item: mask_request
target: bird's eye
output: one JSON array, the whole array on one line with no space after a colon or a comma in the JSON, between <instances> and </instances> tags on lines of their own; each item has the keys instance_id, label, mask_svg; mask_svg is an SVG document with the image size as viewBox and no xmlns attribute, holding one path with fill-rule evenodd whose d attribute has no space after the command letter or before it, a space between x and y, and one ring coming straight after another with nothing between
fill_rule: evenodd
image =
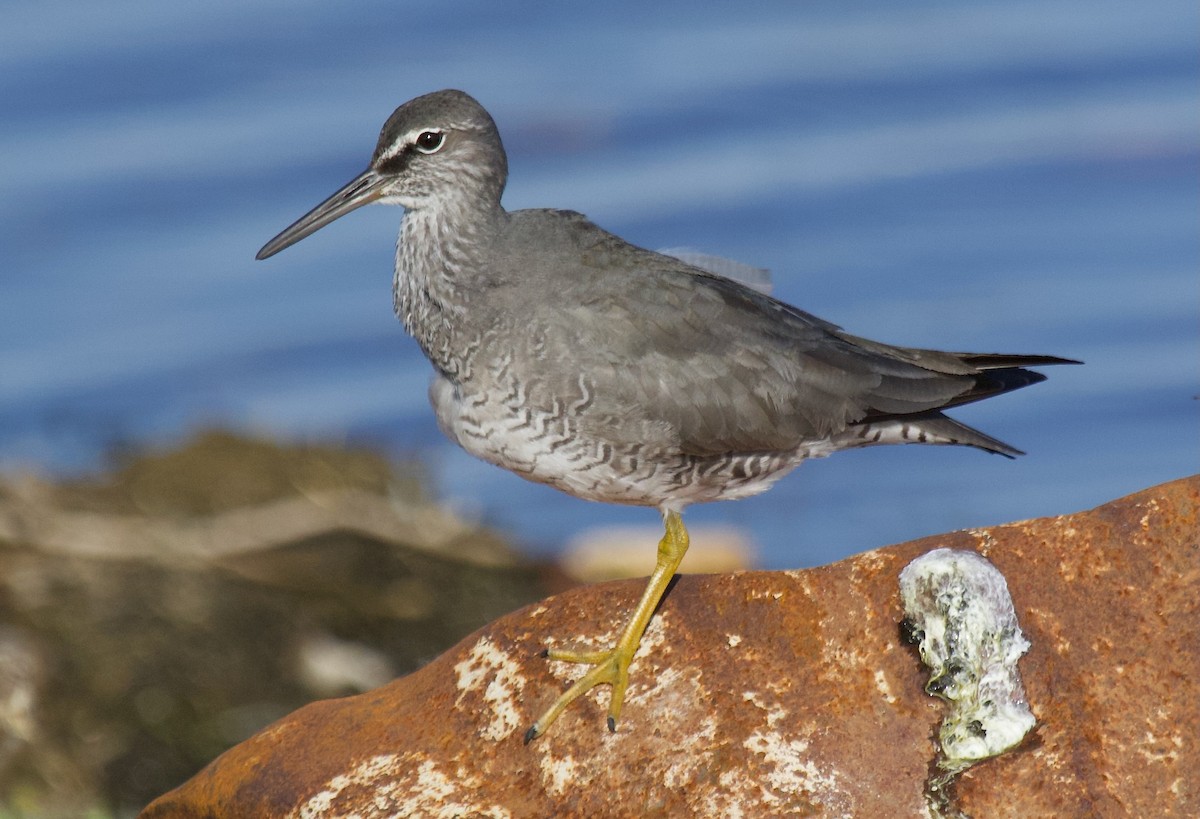
<instances>
[{"instance_id":1,"label":"bird's eye","mask_svg":"<svg viewBox=\"0 0 1200 819\"><path fill-rule=\"evenodd\" d=\"M439 131L424 131L416 138L415 145L418 151L427 154L432 154L440 150L444 143L445 137L444 133Z\"/></svg>"}]
</instances>

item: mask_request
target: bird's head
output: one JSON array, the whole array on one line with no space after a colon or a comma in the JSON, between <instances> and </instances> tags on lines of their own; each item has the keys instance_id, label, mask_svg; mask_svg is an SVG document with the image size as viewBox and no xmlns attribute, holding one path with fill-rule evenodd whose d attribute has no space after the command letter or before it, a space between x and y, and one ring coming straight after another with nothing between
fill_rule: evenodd
<instances>
[{"instance_id":1,"label":"bird's head","mask_svg":"<svg viewBox=\"0 0 1200 819\"><path fill-rule=\"evenodd\" d=\"M259 252L255 258L266 259L347 213L372 202L400 205L410 210L468 203L489 207L497 206L507 177L507 159L495 123L485 109L466 93L455 90L443 90L412 99L395 110L384 125L368 168L271 240Z\"/></svg>"}]
</instances>

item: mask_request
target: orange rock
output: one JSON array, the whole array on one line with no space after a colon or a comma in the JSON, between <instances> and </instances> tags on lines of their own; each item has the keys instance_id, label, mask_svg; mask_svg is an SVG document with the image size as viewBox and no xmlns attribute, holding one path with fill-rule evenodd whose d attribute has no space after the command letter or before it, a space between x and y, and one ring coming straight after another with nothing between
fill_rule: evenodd
<instances>
[{"instance_id":1,"label":"orange rock","mask_svg":"<svg viewBox=\"0 0 1200 819\"><path fill-rule=\"evenodd\" d=\"M1033 646L1018 665L1037 725L1014 750L970 768L950 790L950 807L977 816L1200 816L1200 476L1168 483L1087 512L939 536L882 549L814 570L680 577L653 621L634 662L625 709L616 734L604 730L605 689L570 708L545 736L525 747L521 737L531 720L580 669L538 658L544 640L597 642L616 629L641 590L637 580L576 589L498 620L415 673L363 695L308 705L221 756L189 782L150 805L142 817L491 816L927 816L925 790L945 703L925 694L926 670L899 634L898 574L912 558L938 547L972 550L988 558L1006 577L1021 627Z\"/></svg>"}]
</instances>

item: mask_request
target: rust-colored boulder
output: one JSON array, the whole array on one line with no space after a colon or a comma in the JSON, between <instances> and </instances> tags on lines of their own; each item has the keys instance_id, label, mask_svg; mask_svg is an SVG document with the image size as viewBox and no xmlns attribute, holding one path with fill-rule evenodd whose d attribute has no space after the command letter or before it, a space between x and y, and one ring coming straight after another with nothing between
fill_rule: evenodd
<instances>
[{"instance_id":1,"label":"rust-colored boulder","mask_svg":"<svg viewBox=\"0 0 1200 819\"><path fill-rule=\"evenodd\" d=\"M984 555L1006 577L1018 620L1032 647L1018 665L1037 725L1014 750L968 769L951 789L948 809L978 816L1200 816L1200 476L1154 488L1084 513L937 536L879 550L816 570L681 577L654 619L634 664L625 709L615 735L604 729L605 688L571 707L545 736L526 746L521 738L530 721L581 669L537 657L546 640L558 645L609 639L641 590L636 580L577 589L507 616L471 636L420 671L363 695L306 706L221 756L191 781L147 807L143 817L491 816L921 816L930 809L925 793L945 703L925 694L926 671L899 633L898 573L915 557L942 546Z\"/></svg>"}]
</instances>

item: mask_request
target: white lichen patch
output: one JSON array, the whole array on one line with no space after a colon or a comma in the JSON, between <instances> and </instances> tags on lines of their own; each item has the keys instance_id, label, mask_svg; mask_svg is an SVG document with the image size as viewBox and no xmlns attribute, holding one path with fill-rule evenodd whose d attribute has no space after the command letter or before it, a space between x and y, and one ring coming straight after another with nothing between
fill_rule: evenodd
<instances>
[{"instance_id":1,"label":"white lichen patch","mask_svg":"<svg viewBox=\"0 0 1200 819\"><path fill-rule=\"evenodd\" d=\"M703 776L703 772L711 768L713 756L712 749L716 743L717 728L716 721L709 719L699 730L692 733L686 738L689 753L676 754L672 757L664 754L662 760L663 764L661 779L663 786L669 790L684 788L696 788L698 778Z\"/></svg>"},{"instance_id":2,"label":"white lichen patch","mask_svg":"<svg viewBox=\"0 0 1200 819\"><path fill-rule=\"evenodd\" d=\"M1170 763L1177 764L1185 745L1186 732L1181 730L1174 711L1161 706L1144 715L1145 728L1140 738L1134 738L1134 751L1149 763L1154 764Z\"/></svg>"},{"instance_id":3,"label":"white lichen patch","mask_svg":"<svg viewBox=\"0 0 1200 819\"><path fill-rule=\"evenodd\" d=\"M1066 634L1066 630L1058 613L1054 611L1030 606L1027 610L1027 615L1031 620L1036 622L1040 631L1050 637L1052 642L1045 643L1050 646L1060 655L1064 655L1071 651L1071 643ZM1128 589L1127 592L1132 593L1134 589Z\"/></svg>"},{"instance_id":4,"label":"white lichen patch","mask_svg":"<svg viewBox=\"0 0 1200 819\"><path fill-rule=\"evenodd\" d=\"M488 637L483 637L474 645L466 658L455 665L457 696L455 706L459 707L467 695L482 688L482 698L490 713L490 719L481 730L480 735L483 739L498 741L504 739L522 727L523 721L518 705L525 685L525 679L516 661Z\"/></svg>"},{"instance_id":5,"label":"white lichen patch","mask_svg":"<svg viewBox=\"0 0 1200 819\"><path fill-rule=\"evenodd\" d=\"M745 774L736 770L727 770L718 776L718 787L709 790L702 801L699 815L717 817L724 819L745 819L748 810L753 810L751 799L759 794L748 793Z\"/></svg>"},{"instance_id":6,"label":"white lichen patch","mask_svg":"<svg viewBox=\"0 0 1200 819\"><path fill-rule=\"evenodd\" d=\"M638 647L634 655L634 659L649 657L669 657L671 652L671 645L667 637L670 615L666 612L660 611L652 617L644 632Z\"/></svg>"},{"instance_id":7,"label":"white lichen patch","mask_svg":"<svg viewBox=\"0 0 1200 819\"><path fill-rule=\"evenodd\" d=\"M833 671L843 676L849 672L863 671L871 668L874 660L864 647L855 644L826 641L821 643L822 673Z\"/></svg>"},{"instance_id":8,"label":"white lichen patch","mask_svg":"<svg viewBox=\"0 0 1200 819\"><path fill-rule=\"evenodd\" d=\"M900 574L900 588L909 634L918 639L921 658L932 671L926 691L949 702L952 706L939 731L940 752L938 764L944 771L957 773L981 760L1003 753L1020 742L1036 721L1027 704L1016 663L1030 645L1020 630L1004 576L988 561L973 552L937 549L911 562Z\"/></svg>"},{"instance_id":9,"label":"white lichen patch","mask_svg":"<svg viewBox=\"0 0 1200 819\"><path fill-rule=\"evenodd\" d=\"M778 811L783 804L793 805L808 802L820 804L834 816L853 815L852 805L846 804L846 792L835 772L824 770L815 763L807 739L788 732L792 724L788 710L770 695L755 691L744 691L741 698L763 712L764 724L748 736L742 743L745 749L762 757L766 768L762 773L748 776L745 771L727 771L720 780L723 789L743 800L746 806L755 806L748 815L759 815L754 811L766 808ZM722 804L719 815L729 815L723 811L730 806ZM714 801L710 807L718 807Z\"/></svg>"},{"instance_id":10,"label":"white lichen patch","mask_svg":"<svg viewBox=\"0 0 1200 819\"><path fill-rule=\"evenodd\" d=\"M466 816L509 819L511 813L502 806L479 803L473 798L481 784L479 780L460 769L451 776L439 769L434 761L417 754L388 754L373 757L357 764L348 771L331 778L322 789L289 814L289 819L385 819L398 816L419 816L438 819ZM341 803L344 790L347 794L345 804ZM363 799L365 791L371 797Z\"/></svg>"},{"instance_id":11,"label":"white lichen patch","mask_svg":"<svg viewBox=\"0 0 1200 819\"><path fill-rule=\"evenodd\" d=\"M1146 531L1150 529L1150 518L1158 514L1160 510L1160 505L1156 499L1149 499L1145 504L1145 513L1141 518L1139 522L1139 526L1142 531Z\"/></svg>"},{"instance_id":12,"label":"white lichen patch","mask_svg":"<svg viewBox=\"0 0 1200 819\"><path fill-rule=\"evenodd\" d=\"M557 756L552 751L546 750L539 759L539 764L543 785L548 793L553 796L563 796L568 790L590 786L591 775L587 766L582 765L571 755Z\"/></svg>"},{"instance_id":13,"label":"white lichen patch","mask_svg":"<svg viewBox=\"0 0 1200 819\"><path fill-rule=\"evenodd\" d=\"M892 559L884 550L878 549L856 555L851 564L851 575L857 579L868 573L876 573L887 568Z\"/></svg>"},{"instance_id":14,"label":"white lichen patch","mask_svg":"<svg viewBox=\"0 0 1200 819\"><path fill-rule=\"evenodd\" d=\"M702 672L694 667L681 668L672 666L656 673L643 692L626 702L639 701L644 704L644 713L658 712L667 716L669 724L658 726L653 744L658 750L643 771L647 782L658 781L666 791L694 787L697 779L711 764L712 750L717 744L718 721L710 713L711 694L701 681ZM612 743L607 750L617 756L621 753L620 744Z\"/></svg>"},{"instance_id":15,"label":"white lichen patch","mask_svg":"<svg viewBox=\"0 0 1200 819\"><path fill-rule=\"evenodd\" d=\"M325 819L339 814L333 813L335 801L342 791L351 786L373 786L380 782L381 778L388 779L396 772L398 757L394 754L375 756L358 764L347 773L338 775L329 780L323 789L311 797L289 815L298 819Z\"/></svg>"},{"instance_id":16,"label":"white lichen patch","mask_svg":"<svg viewBox=\"0 0 1200 819\"><path fill-rule=\"evenodd\" d=\"M652 675L649 680L643 680L635 690L631 683L630 692L626 698L626 703L642 701L661 702L664 696L672 692L672 689L684 678L684 671L674 667L668 667Z\"/></svg>"},{"instance_id":17,"label":"white lichen patch","mask_svg":"<svg viewBox=\"0 0 1200 819\"><path fill-rule=\"evenodd\" d=\"M784 592L780 590L755 589L751 589L748 594L748 599L753 600L769 598L775 600L780 600L784 596Z\"/></svg>"},{"instance_id":18,"label":"white lichen patch","mask_svg":"<svg viewBox=\"0 0 1200 819\"><path fill-rule=\"evenodd\" d=\"M743 700L752 704L761 710L765 712L767 727L774 728L776 724L787 716L789 712L776 702L768 702L757 692L747 691L743 693Z\"/></svg>"},{"instance_id":19,"label":"white lichen patch","mask_svg":"<svg viewBox=\"0 0 1200 819\"><path fill-rule=\"evenodd\" d=\"M741 643L743 638L739 635L733 634L727 634L727 643L730 648L735 648Z\"/></svg>"},{"instance_id":20,"label":"white lichen patch","mask_svg":"<svg viewBox=\"0 0 1200 819\"><path fill-rule=\"evenodd\" d=\"M831 771L823 771L810 759L808 742L800 738L787 738L781 732L769 730L753 732L742 744L751 753L762 755L769 768L760 779L766 787L760 796L766 805L780 800L781 795L792 797L799 796L833 810L844 809L845 794L839 783L837 774Z\"/></svg>"},{"instance_id":21,"label":"white lichen patch","mask_svg":"<svg viewBox=\"0 0 1200 819\"><path fill-rule=\"evenodd\" d=\"M980 554L986 557L995 546L996 542L994 535L990 529L976 529L967 529L966 532L974 537Z\"/></svg>"},{"instance_id":22,"label":"white lichen patch","mask_svg":"<svg viewBox=\"0 0 1200 819\"><path fill-rule=\"evenodd\" d=\"M874 680L877 689L887 703L892 704L896 703L896 698L887 679L886 675L882 669L877 669L874 673Z\"/></svg>"}]
</instances>

